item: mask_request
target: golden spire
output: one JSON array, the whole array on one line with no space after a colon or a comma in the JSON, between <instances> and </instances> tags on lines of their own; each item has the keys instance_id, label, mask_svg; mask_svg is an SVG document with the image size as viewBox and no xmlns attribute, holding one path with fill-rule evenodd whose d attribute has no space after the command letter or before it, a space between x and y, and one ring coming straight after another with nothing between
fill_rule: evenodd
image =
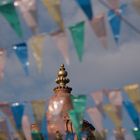
<instances>
[{"instance_id":1,"label":"golden spire","mask_svg":"<svg viewBox=\"0 0 140 140\"><path fill-rule=\"evenodd\" d=\"M65 69L64 65L63 63L60 67L57 77L55 81L58 85L55 89L54 87L54 90L55 92L60 89L66 89L68 93L70 93L72 89L73 88L68 87L67 85L70 81L67 77L68 74L66 70Z\"/></svg>"}]
</instances>

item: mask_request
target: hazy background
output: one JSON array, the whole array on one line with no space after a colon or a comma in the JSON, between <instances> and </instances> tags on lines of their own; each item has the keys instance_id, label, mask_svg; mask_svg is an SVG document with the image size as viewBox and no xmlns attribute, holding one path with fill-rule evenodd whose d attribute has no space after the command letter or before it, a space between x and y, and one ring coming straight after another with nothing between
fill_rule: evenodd
<instances>
[{"instance_id":1,"label":"hazy background","mask_svg":"<svg viewBox=\"0 0 140 140\"><path fill-rule=\"evenodd\" d=\"M85 51L83 61L82 63L79 62L70 34L67 28L66 29L67 35L69 39L69 47L70 65L66 67L71 81L70 85L73 89L72 94L84 94L89 95L93 92L102 88L122 88L124 85L132 83L140 83L140 34L138 34L134 31L127 25L123 21L122 23L121 36L120 34L119 47L115 44L110 27L106 19L108 35L108 49L104 49L101 44L97 37L96 37L85 16L74 0L62 0L62 11L63 17L65 24L65 28L79 21L86 20L85 41ZM53 93L53 89L55 85L54 79L55 80L57 72L61 64L64 63L65 64L63 57L59 51L50 37L46 40L46 46L43 53L43 72L40 74L38 73L36 65L29 47L30 63L30 74L27 78L25 75L21 65L14 53L11 49L12 44L19 43L23 41L27 41L32 35L29 29L26 25L21 16L20 17L22 28L25 36L21 39L18 38L13 30L9 26L3 17L0 14L0 47L8 48L7 49L9 53L6 64L5 71L5 75L4 79L0 81L0 101L8 101L13 102L20 101L46 98L47 100ZM46 9L41 2L41 0L37 0L37 4L39 21L39 28L40 32L50 32L55 30L58 28L56 24L53 20L49 15ZM128 6L125 13L125 18L134 25L140 30L140 17L137 13L134 8L131 4L131 0L121 1L124 2L128 2ZM96 16L102 12L107 12L107 9L96 0L92 0L94 16ZM87 106L93 106L93 100L88 97L88 102ZM132 124L129 120L130 123L126 122L127 126L132 128ZM109 124L112 128L112 124L107 121L104 123Z\"/></svg>"}]
</instances>

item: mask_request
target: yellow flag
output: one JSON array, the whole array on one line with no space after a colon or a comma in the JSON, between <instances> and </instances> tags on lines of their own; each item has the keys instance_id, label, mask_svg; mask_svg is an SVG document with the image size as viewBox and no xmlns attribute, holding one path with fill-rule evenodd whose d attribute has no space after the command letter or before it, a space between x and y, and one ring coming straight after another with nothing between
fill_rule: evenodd
<instances>
[{"instance_id":1,"label":"yellow flag","mask_svg":"<svg viewBox=\"0 0 140 140\"><path fill-rule=\"evenodd\" d=\"M134 103L138 101L140 101L140 86L137 84L132 84L124 86L124 90L128 95L129 97L132 101Z\"/></svg>"},{"instance_id":2,"label":"yellow flag","mask_svg":"<svg viewBox=\"0 0 140 140\"><path fill-rule=\"evenodd\" d=\"M60 4L61 4L60 0L43 0L44 5L45 5L48 10L49 14L52 16L56 23L60 26L61 30L65 29L64 28L63 19L62 21L61 11Z\"/></svg>"},{"instance_id":3,"label":"yellow flag","mask_svg":"<svg viewBox=\"0 0 140 140\"><path fill-rule=\"evenodd\" d=\"M46 113L45 114L46 108L46 101L44 100L35 100L31 102L34 116L35 120L39 127L41 127L42 120L44 116Z\"/></svg>"},{"instance_id":4,"label":"yellow flag","mask_svg":"<svg viewBox=\"0 0 140 140\"><path fill-rule=\"evenodd\" d=\"M28 40L30 41L28 42L30 47L32 48L33 54L34 57L38 67L39 73L42 69L43 65L43 59L42 61L43 57L43 54L44 42L46 38L46 34L41 34L34 36Z\"/></svg>"},{"instance_id":5,"label":"yellow flag","mask_svg":"<svg viewBox=\"0 0 140 140\"><path fill-rule=\"evenodd\" d=\"M122 124L122 120L120 119L119 118L117 114L116 108L112 105L110 104L106 104L108 105L104 105L104 111L106 112L113 122L116 128L121 128Z\"/></svg>"}]
</instances>

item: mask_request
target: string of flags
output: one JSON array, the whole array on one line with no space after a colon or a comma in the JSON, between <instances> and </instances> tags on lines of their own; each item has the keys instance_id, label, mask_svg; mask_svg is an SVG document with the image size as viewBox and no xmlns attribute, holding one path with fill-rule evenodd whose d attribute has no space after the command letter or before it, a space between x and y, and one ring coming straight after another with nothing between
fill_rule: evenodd
<instances>
[{"instance_id":1,"label":"string of flags","mask_svg":"<svg viewBox=\"0 0 140 140\"><path fill-rule=\"evenodd\" d=\"M94 107L90 106L91 107L86 108L87 96L85 95L71 96L71 100L73 105L73 110L69 111L69 116L75 130L76 134L79 138L84 135L80 133L81 127L81 123L85 114L88 114L96 129L95 133L97 140L103 140L107 139L108 133L108 126L105 126L104 119L109 118L114 125L114 130L112 130L112 133L117 140L119 139L128 140L125 135L127 128L126 126L123 126L123 121L125 121L123 114L125 108L130 119L135 127L130 131L132 131L131 135L133 135L136 140L140 137L140 121L139 117L140 109L140 98L136 98L139 93L140 95L140 85L136 83L136 84L125 85L122 89L105 89L94 92L90 94L90 98L92 97L93 101L96 105ZM5 115L0 117L0 136L1 140L12 140L16 138L22 140L25 138L28 140L37 140L34 138L42 136L45 140L49 139L51 131L55 130L53 123L58 127L61 132L64 132L64 128L61 121L60 116L59 116L64 104L62 97L57 98L52 98L48 100L43 100L41 99L28 102L32 105L32 110L34 118L33 125L30 121L30 117L25 113L25 103L28 108L28 104L26 102L22 103L16 102L17 103L0 102L0 111ZM74 140L74 133L72 134L65 134L65 139ZM51 122L54 128L48 128L47 124ZM9 120L12 127L12 129L9 127L7 119ZM39 132L40 136L35 134L34 129ZM129 99L125 98L122 93L128 95ZM105 104L104 99L106 96L108 100ZM132 138L128 139L132 140ZM37 125L37 130L36 128Z\"/></svg>"},{"instance_id":2,"label":"string of flags","mask_svg":"<svg viewBox=\"0 0 140 140\"><path fill-rule=\"evenodd\" d=\"M29 62L28 47L32 47L32 53L36 62L37 66L39 72L41 72L43 65L43 48L47 46L45 46L45 41L48 35L50 35L55 43L55 44L65 60L66 64L70 64L68 49L69 48L68 41L67 33L65 32L65 28L62 15L61 0L42 0L42 2L47 9L49 13L61 29L52 33L38 33L38 19L37 14L38 12L36 0L30 0L30 2L27 0L1 0L0 5L0 13L7 21L19 37L22 37L23 35L17 11L19 9L26 23L31 30L33 34L26 42L22 42L12 45L13 49L19 60L24 70L26 75L29 75L29 67L30 63ZM102 4L107 5L108 9L107 18L111 28L113 37L118 46L120 37L121 27L122 20L126 22L134 29L138 31L139 30L135 27L125 19L125 12L127 8L127 3L122 3L118 0L114 1L115 0L108 0L104 1L100 0L99 2ZM92 6L92 0L75 0L81 9L85 14L95 34L101 42L103 47L106 48L108 47L107 34L108 36L105 19L106 14L105 13L98 15L94 15L94 10ZM70 33L73 41L73 46L74 46L80 62L82 62L84 53L85 37L86 21L81 21L75 24L68 27ZM3 77L4 73L5 58L6 58L4 54L6 50L2 49L0 51L0 60L1 58L0 67L0 77ZM139 0L135 0L131 3L136 9L136 11L139 11Z\"/></svg>"}]
</instances>

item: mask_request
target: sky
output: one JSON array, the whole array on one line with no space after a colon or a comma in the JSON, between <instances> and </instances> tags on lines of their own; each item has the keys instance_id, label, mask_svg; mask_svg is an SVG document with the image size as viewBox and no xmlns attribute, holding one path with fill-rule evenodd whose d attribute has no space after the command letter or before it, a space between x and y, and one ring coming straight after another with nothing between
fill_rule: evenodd
<instances>
[{"instance_id":1,"label":"sky","mask_svg":"<svg viewBox=\"0 0 140 140\"><path fill-rule=\"evenodd\" d=\"M45 43L46 43L43 53L43 68L42 73L38 73L36 65L30 48L29 47L30 72L30 76L25 76L24 72L21 65L16 56L11 50L11 46L16 43L27 41L32 35L29 29L23 20L19 12L20 19L24 35L23 39L19 39L14 32L9 26L3 17L0 14L0 47L5 48L11 53L8 55L5 70L5 74L4 79L0 81L0 101L7 101L11 102L24 101L28 101L36 99L48 98L53 95L53 89L56 85L54 81L58 72L60 65L64 63L70 79L70 85L73 89L71 94L85 94L89 97L87 106L92 106L94 101L90 98L90 94L95 91L99 90L103 88L123 88L123 86L132 83L140 83L140 34L138 34L134 31L127 25L123 21L122 24L121 33L118 47L113 38L111 30L106 17L107 33L108 37L108 49L104 49L92 29L86 17L77 4L74 0L62 0L61 6L63 18L65 24L67 36L68 36L69 48L70 65L66 65L64 60L54 43L49 35ZM83 20L86 21L85 36L85 51L83 59L83 62L79 62L70 34L67 27L76 23ZM40 33L44 32L48 33L54 31L58 28L56 24L51 17L41 2L41 0L38 0L37 3L39 22L39 31ZM129 22L135 26L140 30L140 16L131 4L131 0L125 0L122 2L129 2L125 13L125 17ZM92 1L94 17L103 12L107 13L107 9L101 4L96 0Z\"/></svg>"}]
</instances>

